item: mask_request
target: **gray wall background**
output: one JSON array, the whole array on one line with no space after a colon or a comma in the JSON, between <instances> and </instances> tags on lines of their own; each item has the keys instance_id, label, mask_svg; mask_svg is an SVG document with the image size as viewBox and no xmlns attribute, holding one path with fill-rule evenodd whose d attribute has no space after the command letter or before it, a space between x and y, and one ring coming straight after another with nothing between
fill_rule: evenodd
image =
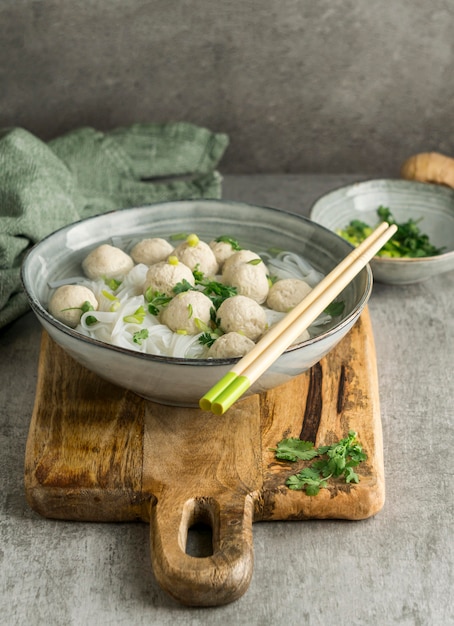
<instances>
[{"instance_id":1,"label":"gray wall background","mask_svg":"<svg viewBox=\"0 0 454 626\"><path fill-rule=\"evenodd\" d=\"M404 158L417 151L437 150L454 156L454 0L226 0L222 2L211 0L0 0L0 126L22 126L46 140L83 124L103 130L136 122L186 120L229 134L231 143L221 166L227 173L286 172L370 173L395 177Z\"/></svg>"}]
</instances>

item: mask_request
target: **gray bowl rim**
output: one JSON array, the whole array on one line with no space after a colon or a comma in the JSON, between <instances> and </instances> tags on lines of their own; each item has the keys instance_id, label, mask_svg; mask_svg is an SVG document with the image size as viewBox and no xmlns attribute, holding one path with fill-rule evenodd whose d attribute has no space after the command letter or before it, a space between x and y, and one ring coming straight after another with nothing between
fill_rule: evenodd
<instances>
[{"instance_id":1,"label":"gray bowl rim","mask_svg":"<svg viewBox=\"0 0 454 626\"><path fill-rule=\"evenodd\" d=\"M313 216L317 204L321 201L336 195L345 190L357 187L362 187L374 185L378 187L391 183L397 183L403 187L424 189L428 193L433 192L440 195L444 195L451 198L454 206L454 189L449 187L431 183L426 183L419 181L411 181L404 179L398 179L382 178L380 179L369 179L346 185L340 186L327 193L320 195L313 203L310 210L310 219L314 221ZM381 257L375 256L371 262L377 264L385 266L392 264L399 264L403 265L408 264L415 265L419 263L437 263L441 261L454 259L454 249L436 256L421 257L415 258L397 258Z\"/></svg>"},{"instance_id":2,"label":"gray bowl rim","mask_svg":"<svg viewBox=\"0 0 454 626\"><path fill-rule=\"evenodd\" d=\"M72 338L98 347L138 358L147 361L187 366L208 367L233 364L239 361L240 357L201 359L194 358L170 357L139 352L88 337L63 324L50 315L37 298L33 297L27 286L25 275L25 269L31 258L49 239L82 223L87 223L101 218L106 215L119 214L133 210L145 210L156 206L182 204L208 204L231 205L257 208L288 215L309 223L314 224L308 217L286 210L269 206L222 199L210 199L171 200L153 203L108 211L72 222L48 234L35 244L27 251L21 264L20 275L22 284L32 310L38 318L42 318L49 324ZM372 271L369 263L365 268L367 275L366 288L359 302L346 318L327 331L313 338L294 344L283 353L288 353L298 349L305 345L312 345L331 336L349 324L364 308L368 301L372 291L373 283ZM340 239L352 249L351 244L329 229L319 223L315 224L330 235Z\"/></svg>"}]
</instances>

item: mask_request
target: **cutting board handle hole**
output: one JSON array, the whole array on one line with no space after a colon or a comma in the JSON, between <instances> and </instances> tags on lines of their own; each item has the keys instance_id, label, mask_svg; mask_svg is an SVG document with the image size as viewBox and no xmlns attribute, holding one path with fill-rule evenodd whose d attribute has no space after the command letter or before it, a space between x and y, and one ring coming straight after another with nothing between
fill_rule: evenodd
<instances>
[{"instance_id":1,"label":"cutting board handle hole","mask_svg":"<svg viewBox=\"0 0 454 626\"><path fill-rule=\"evenodd\" d=\"M186 544L186 554L193 557L202 558L213 556L213 534L211 526L203 523L196 523L188 529L187 541Z\"/></svg>"},{"instance_id":2,"label":"cutting board handle hole","mask_svg":"<svg viewBox=\"0 0 454 626\"><path fill-rule=\"evenodd\" d=\"M184 538L183 542L186 554L197 558L204 558L213 556L214 552L214 538L213 527L217 508L216 503L209 498L194 498L189 500L185 503L183 513L181 534Z\"/></svg>"}]
</instances>

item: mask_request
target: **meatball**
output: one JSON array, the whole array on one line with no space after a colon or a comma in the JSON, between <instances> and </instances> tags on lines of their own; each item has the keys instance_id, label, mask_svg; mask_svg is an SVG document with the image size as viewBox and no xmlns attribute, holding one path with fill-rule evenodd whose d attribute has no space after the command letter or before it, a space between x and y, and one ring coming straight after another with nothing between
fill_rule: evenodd
<instances>
[{"instance_id":1,"label":"meatball","mask_svg":"<svg viewBox=\"0 0 454 626\"><path fill-rule=\"evenodd\" d=\"M71 328L75 328L78 324L83 313L82 309L83 305L87 302L92 306L94 310L98 310L98 303L94 294L89 288L79 285L64 285L57 288L50 300L48 309L51 315Z\"/></svg>"},{"instance_id":2,"label":"meatball","mask_svg":"<svg viewBox=\"0 0 454 626\"><path fill-rule=\"evenodd\" d=\"M236 252L232 245L226 241L220 241L213 240L209 244L216 258L220 270L223 266L226 260Z\"/></svg>"},{"instance_id":3,"label":"meatball","mask_svg":"<svg viewBox=\"0 0 454 626\"><path fill-rule=\"evenodd\" d=\"M266 303L268 307L274 310L282 312L286 312L292 309L308 295L312 288L304 281L299 279L288 278L289 279L278 280L270 289Z\"/></svg>"},{"instance_id":4,"label":"meatball","mask_svg":"<svg viewBox=\"0 0 454 626\"><path fill-rule=\"evenodd\" d=\"M86 257L82 263L82 267L86 276L93 280L100 278L107 278L120 279L131 270L134 265L133 259L127 254L119 248L107 244L103 244L95 249Z\"/></svg>"},{"instance_id":5,"label":"meatball","mask_svg":"<svg viewBox=\"0 0 454 626\"><path fill-rule=\"evenodd\" d=\"M242 295L236 295L225 300L220 306L217 311L217 316L221 330L226 333L234 331L244 335L254 341L258 339L265 331L267 325L266 314L260 305L252 299Z\"/></svg>"},{"instance_id":6,"label":"meatball","mask_svg":"<svg viewBox=\"0 0 454 626\"><path fill-rule=\"evenodd\" d=\"M166 260L168 256L172 254L174 248L167 240L160 238L148 238L140 241L133 247L130 254L136 264L141 263L150 266L159 262Z\"/></svg>"},{"instance_id":7,"label":"meatball","mask_svg":"<svg viewBox=\"0 0 454 626\"><path fill-rule=\"evenodd\" d=\"M185 242L176 247L173 253L178 259L192 270L196 269L208 276L215 276L219 270L219 266L213 251L208 244L202 241L195 235L189 235Z\"/></svg>"},{"instance_id":8,"label":"meatball","mask_svg":"<svg viewBox=\"0 0 454 626\"><path fill-rule=\"evenodd\" d=\"M197 291L191 290L179 294L173 298L165 308L161 311L161 322L166 325L175 332L181 332L192 335L201 333L200 322L204 325L209 325L211 318L211 310L213 306L211 300L201 292Z\"/></svg>"},{"instance_id":9,"label":"meatball","mask_svg":"<svg viewBox=\"0 0 454 626\"><path fill-rule=\"evenodd\" d=\"M265 302L268 296L269 288L268 278L260 265L252 265L248 263L244 263L235 267L235 270L229 280L229 285L236 287L238 294L246 296L261 304Z\"/></svg>"},{"instance_id":10,"label":"meatball","mask_svg":"<svg viewBox=\"0 0 454 626\"><path fill-rule=\"evenodd\" d=\"M169 257L169 261L162 261L151 266L147 272L143 290L144 295L149 289L153 292L163 293L167 296L174 296L173 289L175 285L185 280L194 286L195 282L192 271L185 265L179 262L176 257Z\"/></svg>"},{"instance_id":11,"label":"meatball","mask_svg":"<svg viewBox=\"0 0 454 626\"><path fill-rule=\"evenodd\" d=\"M231 284L237 270L242 264L247 264L260 269L266 276L267 272L267 267L263 262L259 255L250 250L240 250L231 255L224 263L222 270L223 281L227 284Z\"/></svg>"},{"instance_id":12,"label":"meatball","mask_svg":"<svg viewBox=\"0 0 454 626\"><path fill-rule=\"evenodd\" d=\"M243 335L236 332L230 332L221 336L213 343L208 352L208 358L221 358L240 357L248 353L255 345L254 341Z\"/></svg>"}]
</instances>

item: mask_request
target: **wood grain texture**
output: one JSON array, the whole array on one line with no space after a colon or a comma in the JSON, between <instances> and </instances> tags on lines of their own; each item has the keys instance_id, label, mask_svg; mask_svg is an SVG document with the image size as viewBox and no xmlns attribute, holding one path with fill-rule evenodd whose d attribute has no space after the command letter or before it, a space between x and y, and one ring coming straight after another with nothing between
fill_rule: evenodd
<instances>
[{"instance_id":1,"label":"wood grain texture","mask_svg":"<svg viewBox=\"0 0 454 626\"><path fill-rule=\"evenodd\" d=\"M25 488L29 505L43 516L60 519L99 521L149 521L152 568L161 587L182 603L201 606L225 604L240 597L248 588L253 570L252 524L261 520L295 520L334 518L361 520L377 513L384 504L383 452L374 341L367 309L343 341L310 371L269 392L243 399L221 417L197 410L157 405L104 381L74 362L43 332L36 397L27 444L25 464ZM284 480L305 464L277 462L271 449L283 438L293 436L311 440L317 445L329 444L346 435L350 429L355 430L369 458L359 467L360 483L352 486L335 480L315 497L287 489ZM202 559L185 554L188 530L199 521L212 527L213 553Z\"/></svg>"}]
</instances>

